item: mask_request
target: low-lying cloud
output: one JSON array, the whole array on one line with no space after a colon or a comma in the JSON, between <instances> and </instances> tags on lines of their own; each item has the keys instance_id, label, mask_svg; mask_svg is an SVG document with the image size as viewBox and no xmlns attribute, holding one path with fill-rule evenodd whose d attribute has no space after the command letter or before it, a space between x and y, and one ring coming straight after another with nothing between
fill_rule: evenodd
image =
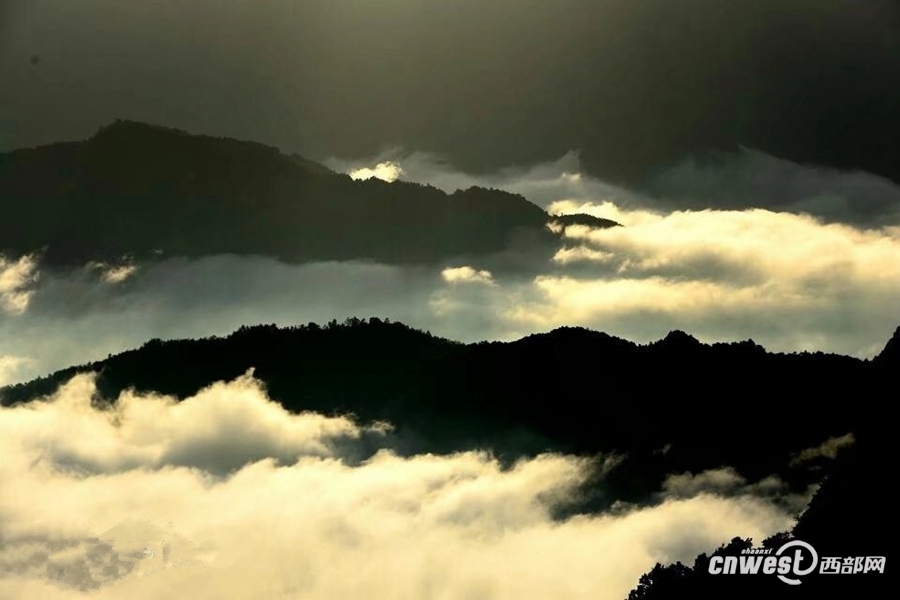
<instances>
[{"instance_id":1,"label":"low-lying cloud","mask_svg":"<svg viewBox=\"0 0 900 600\"><path fill-rule=\"evenodd\" d=\"M514 317L546 326L577 322L626 333L625 325L642 316L654 322L682 323L682 327L710 340L720 337L723 329L731 328L777 349L836 350L866 356L878 350L881 344L860 345L864 331L877 322L884 338L900 317L894 298L900 294L900 226L864 229L842 224L826 224L810 216L756 209L741 211L680 211L664 213L625 210L609 202L598 204L560 201L550 207L557 212L582 212L620 221L625 227L598 229L575 225L564 228L567 245L554 259L563 266L577 259L588 266L578 272L540 274L534 282L539 298L532 303L509 308Z\"/></svg>"},{"instance_id":2,"label":"low-lying cloud","mask_svg":"<svg viewBox=\"0 0 900 600\"><path fill-rule=\"evenodd\" d=\"M288 265L270 258L224 255L191 260L174 258L142 265L125 280L111 285L94 269L75 269L70 271L45 273L39 286L33 290L27 310L17 315L0 315L0 354L29 360L14 371L7 371L7 378L22 381L56 369L93 360L140 345L152 338L169 339L227 334L243 325L270 323L286 326L310 322L322 323L351 316L382 316L422 326L437 324L430 316L429 297L433 288L444 286L439 272L423 269L349 262ZM436 332L473 338L483 332L435 328Z\"/></svg>"},{"instance_id":3,"label":"low-lying cloud","mask_svg":"<svg viewBox=\"0 0 900 600\"><path fill-rule=\"evenodd\" d=\"M462 284L471 283L487 285L492 285L494 282L492 274L486 270L476 270L469 266L463 266L461 267L449 267L440 272L443 280L452 284L457 283Z\"/></svg>"},{"instance_id":4,"label":"low-lying cloud","mask_svg":"<svg viewBox=\"0 0 900 600\"><path fill-rule=\"evenodd\" d=\"M369 436L381 436L388 430L382 425L362 427L346 418L329 418L315 414L290 415L280 405L267 400L259 382L249 374L228 384L217 383L181 403L167 397L124 392L107 410L97 410L92 401L96 389L93 375L78 375L46 402L37 402L18 414L19 424L36 432L30 444L43 448L48 438L55 440L42 456L55 465L90 474L118 472L138 468L157 468L174 465L197 468L215 474L228 473L253 462L268 458L289 462L303 456L331 457L350 441ZM66 429L78 432L78 436L60 437L57 432Z\"/></svg>"},{"instance_id":5,"label":"low-lying cloud","mask_svg":"<svg viewBox=\"0 0 900 600\"><path fill-rule=\"evenodd\" d=\"M721 467L704 471L697 474L688 472L669 475L663 483L662 496L666 498L691 498L701 494L711 494L727 497L751 496L767 498L774 503L782 505L790 512L799 513L808 505L819 485L810 486L804 493L791 493L786 482L776 475L771 475L756 482L750 482L732 467Z\"/></svg>"},{"instance_id":6,"label":"low-lying cloud","mask_svg":"<svg viewBox=\"0 0 900 600\"><path fill-rule=\"evenodd\" d=\"M33 292L33 287L38 278L37 261L36 257L32 255L23 256L16 259L9 259L0 254L0 315L4 312L15 315L23 313L27 308Z\"/></svg>"},{"instance_id":7,"label":"low-lying cloud","mask_svg":"<svg viewBox=\"0 0 900 600\"><path fill-rule=\"evenodd\" d=\"M110 264L103 262L96 261L88 264L87 268L98 273L101 279L108 284L116 284L121 283L133 275L137 270L138 266L126 262L122 264Z\"/></svg>"},{"instance_id":8,"label":"low-lying cloud","mask_svg":"<svg viewBox=\"0 0 900 600\"><path fill-rule=\"evenodd\" d=\"M273 404L250 375L229 383L219 383L180 403L155 395L124 394L115 406L104 408L90 404L94 389L91 376L78 376L49 399L0 410L0 536L0 595L7 597L75 598L155 598L173 594L194 598L460 598L623 598L642 574L658 561L687 560L737 535L759 539L790 526L792 513L760 495L702 493L668 498L653 507L555 520L550 516L589 474L585 458L545 454L504 467L485 451L403 457L382 449L358 463L334 439L359 439L366 434L390 435L383 425L367 426L342 417L288 413ZM206 460L226 448L242 467L225 472Z\"/></svg>"},{"instance_id":9,"label":"low-lying cloud","mask_svg":"<svg viewBox=\"0 0 900 600\"><path fill-rule=\"evenodd\" d=\"M856 442L855 437L851 432L842 436L829 438L818 446L805 449L798 453L791 461L792 466L820 459L832 459L836 458L839 452L851 446Z\"/></svg>"}]
</instances>

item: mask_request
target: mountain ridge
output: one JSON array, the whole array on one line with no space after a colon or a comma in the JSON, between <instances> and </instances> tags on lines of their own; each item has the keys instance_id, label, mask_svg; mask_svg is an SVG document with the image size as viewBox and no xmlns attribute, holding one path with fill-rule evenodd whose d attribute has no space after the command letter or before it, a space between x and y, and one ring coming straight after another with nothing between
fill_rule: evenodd
<instances>
[{"instance_id":1,"label":"mountain ridge","mask_svg":"<svg viewBox=\"0 0 900 600\"><path fill-rule=\"evenodd\" d=\"M27 254L43 248L42 261L52 266L79 266L92 261L114 261L126 256L140 260L166 256L194 257L217 254L250 254L274 257L290 263L337 260L368 260L393 264L439 264L500 254L516 245L551 257L559 236L546 226L553 218L524 197L504 191L473 187L448 194L431 186L399 181L390 184L373 178L360 182L300 156L283 154L279 149L255 142L193 134L173 128L121 120L103 127L89 139L0 153L0 197L9 198L9 217L0 223L1 251ZM606 226L605 222L594 220L593 226Z\"/></svg>"},{"instance_id":2,"label":"mountain ridge","mask_svg":"<svg viewBox=\"0 0 900 600\"><path fill-rule=\"evenodd\" d=\"M434 335L430 332L388 319L350 317L340 324L336 319L322 326L314 322L293 326L279 326L272 324L245 325L224 336L214 335L196 339L176 338L165 340L154 338L137 347L111 355L106 359L70 366L29 381L0 387L0 402L6 404L3 391L24 390L42 382L52 380L58 385L60 378L103 368L109 363L122 358L138 354L149 349L186 344L200 347L218 344L232 344L262 335L283 338L299 337L331 331L352 330L356 328L400 331L408 339L418 338L442 346L458 348L500 348L516 346L524 348L545 345L552 347L581 342L603 344L620 351L627 351L639 355L690 352L710 353L720 351L796 360L807 358L817 358L842 361L848 364L886 364L896 360L900 344L900 326L877 356L866 359L822 351L772 352L750 339L733 341L705 343L685 331L676 329L657 340L641 344L597 330L578 326L562 326L546 332L533 333L511 341L485 341L465 343ZM21 394L17 392L13 395L21 401Z\"/></svg>"}]
</instances>

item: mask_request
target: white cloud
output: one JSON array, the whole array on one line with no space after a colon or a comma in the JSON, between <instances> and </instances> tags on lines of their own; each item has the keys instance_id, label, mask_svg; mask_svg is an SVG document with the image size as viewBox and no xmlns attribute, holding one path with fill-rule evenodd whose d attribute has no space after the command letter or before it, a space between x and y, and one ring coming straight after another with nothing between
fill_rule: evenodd
<instances>
[{"instance_id":1,"label":"white cloud","mask_svg":"<svg viewBox=\"0 0 900 600\"><path fill-rule=\"evenodd\" d=\"M373 167L364 167L351 170L349 174L352 179L357 180L365 180L375 178L388 182L393 182L399 179L404 175L404 171L399 164L389 161L379 163Z\"/></svg>"},{"instance_id":2,"label":"white cloud","mask_svg":"<svg viewBox=\"0 0 900 600\"><path fill-rule=\"evenodd\" d=\"M331 443L335 436L364 436L366 428L345 419L309 414L291 415L272 405L250 377L212 387L178 405L169 398L125 394L117 407L104 411L90 405L93 379L79 376L49 400L0 410L0 531L5 541L0 557L0 596L54 598L155 598L172 594L194 598L419 598L621 599L656 561L686 560L736 535L761 538L790 526L791 515L767 500L750 494L726 498L706 493L616 515L579 516L554 522L549 511L588 476L585 461L572 456L542 455L505 469L488 454L474 451L445 456L423 455L404 458L383 450L360 464L347 463ZM201 447L218 451L231 447L251 462L228 476L209 471L202 458ZM172 448L192 448L180 454Z\"/></svg>"},{"instance_id":3,"label":"white cloud","mask_svg":"<svg viewBox=\"0 0 900 600\"><path fill-rule=\"evenodd\" d=\"M88 264L87 268L92 270L99 271L101 279L105 282L111 284L115 284L120 283L128 279L137 272L138 268L136 264L126 263L113 265L108 263L95 261Z\"/></svg>"},{"instance_id":4,"label":"white cloud","mask_svg":"<svg viewBox=\"0 0 900 600\"><path fill-rule=\"evenodd\" d=\"M13 261L0 255L0 310L15 315L23 314L27 309L33 292L33 287L38 278L37 259L34 255L25 255Z\"/></svg>"},{"instance_id":5,"label":"white cloud","mask_svg":"<svg viewBox=\"0 0 900 600\"><path fill-rule=\"evenodd\" d=\"M731 497L751 496L765 498L784 507L791 512L800 513L809 503L819 486L811 485L802 493L790 493L787 485L778 475L770 475L756 482L750 482L730 466L696 473L687 472L669 475L664 482L661 495L666 498L692 498L704 494L713 494L718 496Z\"/></svg>"},{"instance_id":6,"label":"white cloud","mask_svg":"<svg viewBox=\"0 0 900 600\"><path fill-rule=\"evenodd\" d=\"M472 283L490 285L494 283L492 275L488 270L477 270L470 266L461 266L463 267L446 268L442 270L441 275L444 281L452 284L461 283Z\"/></svg>"},{"instance_id":7,"label":"white cloud","mask_svg":"<svg viewBox=\"0 0 900 600\"><path fill-rule=\"evenodd\" d=\"M8 355L0 355L0 387L18 381L20 376L27 373L34 367L35 361L27 357Z\"/></svg>"},{"instance_id":8,"label":"white cloud","mask_svg":"<svg viewBox=\"0 0 900 600\"><path fill-rule=\"evenodd\" d=\"M559 212L584 212L624 223L624 227L596 229L580 225L566 227L563 235L569 246L556 254L555 262L563 266L578 262L595 265L579 274L549 271L536 277L525 302L519 293L504 313L523 327L547 328L576 323L595 327L633 339L663 336L670 328L684 329L708 340L752 338L775 350L829 350L867 356L878 351L900 318L900 311L894 299L900 296L900 227L864 229L842 224L825 224L810 216L756 209L741 211L678 211L670 213L625 209L610 202L586 203L559 201L550 208Z\"/></svg>"},{"instance_id":9,"label":"white cloud","mask_svg":"<svg viewBox=\"0 0 900 600\"><path fill-rule=\"evenodd\" d=\"M228 384L215 384L181 403L171 398L124 392L113 407L104 411L95 410L91 403L95 386L92 375L79 375L66 384L49 402L33 403L16 415L19 422L38 431L29 443L55 464L87 472L109 472L141 467L180 465L199 468L216 473L227 472L263 458L273 458L290 462L301 456L334 456L337 441L359 439L362 434L384 434L383 428L362 428L345 418L327 418L317 414L290 415L279 405L268 400L258 382L249 374ZM60 436L59 431L70 428L79 431L80 436ZM49 448L43 447L48 438L55 440Z\"/></svg>"},{"instance_id":10,"label":"white cloud","mask_svg":"<svg viewBox=\"0 0 900 600\"><path fill-rule=\"evenodd\" d=\"M704 492L730 492L745 485L747 481L732 468L711 469L698 474L688 472L669 476L664 483L663 490L665 494L680 497L691 497Z\"/></svg>"},{"instance_id":11,"label":"white cloud","mask_svg":"<svg viewBox=\"0 0 900 600\"><path fill-rule=\"evenodd\" d=\"M566 235L569 239L617 253L629 262L625 271L644 271L672 266L684 271L701 262L717 261L740 274L748 273L760 280L785 279L792 283L820 280L842 280L852 276L863 283L897 285L900 281L900 228L862 229L840 224L824 224L811 216L775 212L759 209L740 211L678 211L670 213L653 213L646 211L627 211L609 203L594 205L589 203L578 206L578 210L599 216L613 215L627 226L618 228L594 229L579 226L567 228ZM574 209L568 202L555 204L558 209Z\"/></svg>"},{"instance_id":12,"label":"white cloud","mask_svg":"<svg viewBox=\"0 0 900 600\"><path fill-rule=\"evenodd\" d=\"M564 265L577 262L584 261L603 262L612 259L614 255L610 253L597 250L583 246L571 247L561 248L553 257L554 262Z\"/></svg>"}]
</instances>

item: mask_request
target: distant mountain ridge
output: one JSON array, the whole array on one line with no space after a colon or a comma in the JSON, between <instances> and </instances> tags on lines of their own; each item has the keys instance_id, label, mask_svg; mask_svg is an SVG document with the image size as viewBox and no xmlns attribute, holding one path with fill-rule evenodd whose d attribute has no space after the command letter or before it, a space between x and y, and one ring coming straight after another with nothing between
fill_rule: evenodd
<instances>
[{"instance_id":1,"label":"distant mountain ridge","mask_svg":"<svg viewBox=\"0 0 900 600\"><path fill-rule=\"evenodd\" d=\"M550 250L557 238L546 226L552 217L519 195L476 187L448 194L433 187L400 181L389 184L376 179L357 181L299 156L282 154L278 149L253 142L188 134L180 130L128 121L118 121L101 129L87 141L61 143L0 154L0 198L4 198L6 215L0 223L0 252L27 253L42 249L46 264L72 266L95 260L115 260L127 255L139 259L161 255L190 257L227 253L272 256L292 263L356 259L401 264L429 264L502 252L514 244Z\"/></svg>"}]
</instances>

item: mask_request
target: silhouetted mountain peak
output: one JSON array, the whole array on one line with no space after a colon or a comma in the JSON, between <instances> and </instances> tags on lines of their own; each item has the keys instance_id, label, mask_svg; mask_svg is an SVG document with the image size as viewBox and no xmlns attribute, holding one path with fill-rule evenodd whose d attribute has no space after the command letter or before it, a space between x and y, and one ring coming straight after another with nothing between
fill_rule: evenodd
<instances>
[{"instance_id":1,"label":"silhouetted mountain peak","mask_svg":"<svg viewBox=\"0 0 900 600\"><path fill-rule=\"evenodd\" d=\"M182 160L186 166L192 164L187 153L192 153L197 157L212 155L221 156L227 154L236 160L247 161L282 161L287 162L287 158L276 148L256 142L223 137L193 134L179 129L159 125L120 119L99 129L88 141L89 145L107 152L116 151L142 155L157 155L161 159L166 157L166 153L172 153L172 157Z\"/></svg>"},{"instance_id":2,"label":"silhouetted mountain peak","mask_svg":"<svg viewBox=\"0 0 900 600\"><path fill-rule=\"evenodd\" d=\"M634 347L632 342L612 336L605 332L574 326L564 326L545 333L532 334L521 339L513 344L529 344L545 346L576 346L590 344L598 345L619 344Z\"/></svg>"},{"instance_id":3,"label":"silhouetted mountain peak","mask_svg":"<svg viewBox=\"0 0 900 600\"><path fill-rule=\"evenodd\" d=\"M705 346L701 342L691 335L681 330L673 330L666 335L666 337L652 345L656 347L669 349L686 348L694 349Z\"/></svg>"},{"instance_id":4,"label":"silhouetted mountain peak","mask_svg":"<svg viewBox=\"0 0 900 600\"><path fill-rule=\"evenodd\" d=\"M320 175L337 175L332 170L321 164L296 154L283 155L278 148L256 142L225 137L194 134L180 129L137 121L119 119L100 128L87 142L108 148L115 147L138 152L148 152L159 151L167 147L176 149L185 148L201 152L211 152L227 150L249 158L254 155L266 159L294 165L309 173Z\"/></svg>"},{"instance_id":5,"label":"silhouetted mountain peak","mask_svg":"<svg viewBox=\"0 0 900 600\"><path fill-rule=\"evenodd\" d=\"M891 338L887 343L881 353L875 358L875 362L884 363L900 364L900 327L898 327Z\"/></svg>"},{"instance_id":6,"label":"silhouetted mountain peak","mask_svg":"<svg viewBox=\"0 0 900 600\"><path fill-rule=\"evenodd\" d=\"M189 132L175 128L159 125L123 119L116 119L115 121L107 125L102 126L90 139L101 139L129 135L139 135L192 136Z\"/></svg>"},{"instance_id":7,"label":"silhouetted mountain peak","mask_svg":"<svg viewBox=\"0 0 900 600\"><path fill-rule=\"evenodd\" d=\"M277 148L254 142L193 134L177 129L123 119L103 127L87 140L0 154L0 196L20 199L0 223L0 236L9 252L24 254L46 246L45 263L69 266L130 255L138 260L155 258L157 248L172 256L192 257L225 253L263 255L295 263L332 260L369 260L397 264L430 264L501 253L523 240L549 257L558 241L546 228L548 213L518 194L476 187L447 194L436 188L406 182L356 181L297 155L285 155Z\"/></svg>"}]
</instances>

